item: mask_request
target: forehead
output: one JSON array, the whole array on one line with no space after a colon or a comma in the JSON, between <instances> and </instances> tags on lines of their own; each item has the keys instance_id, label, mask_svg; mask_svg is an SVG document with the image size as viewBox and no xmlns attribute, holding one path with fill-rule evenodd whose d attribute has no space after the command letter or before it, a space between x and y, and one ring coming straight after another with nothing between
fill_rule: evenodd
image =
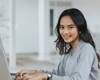
<instances>
[{"instance_id":1,"label":"forehead","mask_svg":"<svg viewBox=\"0 0 100 80\"><path fill-rule=\"evenodd\" d=\"M74 23L70 16L63 16L60 21L60 24L65 25L67 25L74 24Z\"/></svg>"}]
</instances>

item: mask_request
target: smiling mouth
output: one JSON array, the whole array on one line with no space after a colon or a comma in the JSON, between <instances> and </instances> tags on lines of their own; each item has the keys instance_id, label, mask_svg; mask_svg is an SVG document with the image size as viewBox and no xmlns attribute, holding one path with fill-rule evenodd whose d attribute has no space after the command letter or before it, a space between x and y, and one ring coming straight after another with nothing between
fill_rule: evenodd
<instances>
[{"instance_id":1,"label":"smiling mouth","mask_svg":"<svg viewBox=\"0 0 100 80\"><path fill-rule=\"evenodd\" d=\"M67 40L72 36L64 36L64 39L68 39Z\"/></svg>"}]
</instances>

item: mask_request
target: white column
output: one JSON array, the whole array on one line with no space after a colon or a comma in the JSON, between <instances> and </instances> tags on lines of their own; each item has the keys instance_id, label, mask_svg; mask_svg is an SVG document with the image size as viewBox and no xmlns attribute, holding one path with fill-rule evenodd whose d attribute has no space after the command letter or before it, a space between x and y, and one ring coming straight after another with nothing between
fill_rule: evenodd
<instances>
[{"instance_id":1,"label":"white column","mask_svg":"<svg viewBox=\"0 0 100 80\"><path fill-rule=\"evenodd\" d=\"M45 51L44 50L45 43L44 42L44 28L45 30L44 26L45 28L44 21L44 7L45 3L44 5L45 1L43 0L38 0L38 26L39 36L38 40L39 38L39 55L38 59L40 60L44 60L45 59L44 56Z\"/></svg>"},{"instance_id":2,"label":"white column","mask_svg":"<svg viewBox=\"0 0 100 80\"><path fill-rule=\"evenodd\" d=\"M10 0L10 47L9 56L10 54L9 59L9 63L10 67L14 67L15 69L16 65L16 60L15 47L15 0Z\"/></svg>"}]
</instances>

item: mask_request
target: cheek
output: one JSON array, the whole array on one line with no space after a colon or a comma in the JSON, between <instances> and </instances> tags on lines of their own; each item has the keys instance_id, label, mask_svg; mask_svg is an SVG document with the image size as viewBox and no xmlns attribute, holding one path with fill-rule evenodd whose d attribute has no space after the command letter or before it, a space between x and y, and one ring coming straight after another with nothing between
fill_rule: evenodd
<instances>
[{"instance_id":1,"label":"cheek","mask_svg":"<svg viewBox=\"0 0 100 80\"><path fill-rule=\"evenodd\" d=\"M78 36L78 31L79 30L75 29L70 32L74 37L76 37Z\"/></svg>"},{"instance_id":2,"label":"cheek","mask_svg":"<svg viewBox=\"0 0 100 80\"><path fill-rule=\"evenodd\" d=\"M63 31L61 30L59 30L60 35L62 35Z\"/></svg>"}]
</instances>

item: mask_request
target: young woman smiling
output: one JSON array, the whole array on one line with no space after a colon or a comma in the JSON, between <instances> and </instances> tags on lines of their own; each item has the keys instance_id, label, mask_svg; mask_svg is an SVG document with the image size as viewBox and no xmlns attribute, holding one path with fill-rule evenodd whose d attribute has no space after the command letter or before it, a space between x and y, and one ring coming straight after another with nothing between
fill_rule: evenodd
<instances>
[{"instance_id":1,"label":"young woman smiling","mask_svg":"<svg viewBox=\"0 0 100 80\"><path fill-rule=\"evenodd\" d=\"M59 63L57 68L52 70L53 71L36 70L21 70L21 71L16 74L19 74L21 79L22 80L27 80L25 79L32 80L99 80L98 77L99 72L98 69L99 64L98 64L100 61L100 56L96 53L95 44L87 27L87 24L85 19L81 11L75 8L71 8L63 11L60 16L55 30L57 35L56 44L56 48L60 49L59 50L60 55L64 55L64 57ZM24 75L26 76L21 77L23 73L34 73L31 75ZM18 78L19 77L14 78L17 80Z\"/></svg>"}]
</instances>

